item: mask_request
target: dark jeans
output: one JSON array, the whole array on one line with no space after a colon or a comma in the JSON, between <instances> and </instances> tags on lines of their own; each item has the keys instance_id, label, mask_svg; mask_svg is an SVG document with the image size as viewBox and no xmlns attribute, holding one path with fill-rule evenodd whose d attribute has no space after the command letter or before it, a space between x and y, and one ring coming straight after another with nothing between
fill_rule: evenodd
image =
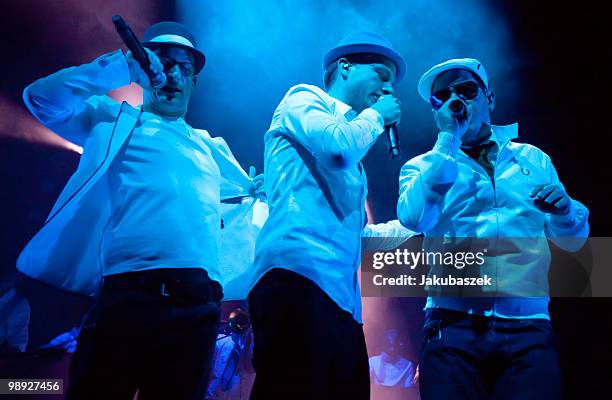
<instances>
[{"instance_id":1,"label":"dark jeans","mask_svg":"<svg viewBox=\"0 0 612 400\"><path fill-rule=\"evenodd\" d=\"M166 269L125 274L120 276L147 277L146 282L123 282L119 285L111 285L109 278L103 288L81 331L78 346L71 363L67 399L132 399L138 389L138 399L202 399L206 389L219 321L219 300L207 301L184 296L167 295L165 290L155 290L155 283L168 280L182 280L181 288L201 288L203 283L211 283L220 294L220 286L209 279L205 271L196 269Z\"/></svg>"},{"instance_id":2,"label":"dark jeans","mask_svg":"<svg viewBox=\"0 0 612 400\"><path fill-rule=\"evenodd\" d=\"M249 307L252 318L254 337L254 349L253 362L256 373L251 399L260 400L283 399L301 400L310 399L322 400L327 399L369 399L369 372L368 359L362 326L354 321L351 314L343 310L314 283L301 275L282 269L274 269L265 274L249 294Z\"/></svg>"},{"instance_id":3,"label":"dark jeans","mask_svg":"<svg viewBox=\"0 0 612 400\"><path fill-rule=\"evenodd\" d=\"M467 399L472 400L485 399L556 400L561 399L561 377L559 361L557 337L551 327L550 321L538 319L516 320L475 316L459 312L441 309L426 310L423 344L420 357L420 391L422 400L443 399Z\"/></svg>"}]
</instances>

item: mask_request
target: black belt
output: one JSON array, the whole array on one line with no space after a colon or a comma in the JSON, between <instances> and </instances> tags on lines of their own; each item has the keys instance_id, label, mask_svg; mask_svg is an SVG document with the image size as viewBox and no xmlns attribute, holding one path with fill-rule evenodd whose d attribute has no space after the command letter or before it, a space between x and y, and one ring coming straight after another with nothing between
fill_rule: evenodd
<instances>
[{"instance_id":1,"label":"black belt","mask_svg":"<svg viewBox=\"0 0 612 400\"><path fill-rule=\"evenodd\" d=\"M106 276L104 279L103 289L114 291L124 289L133 290L135 289L144 291L151 294L166 298L199 303L208 303L212 302L219 303L223 297L221 285L217 281L211 280L205 270L192 268L186 269L179 269L175 268L171 269L163 268L134 272L124 273Z\"/></svg>"}]
</instances>

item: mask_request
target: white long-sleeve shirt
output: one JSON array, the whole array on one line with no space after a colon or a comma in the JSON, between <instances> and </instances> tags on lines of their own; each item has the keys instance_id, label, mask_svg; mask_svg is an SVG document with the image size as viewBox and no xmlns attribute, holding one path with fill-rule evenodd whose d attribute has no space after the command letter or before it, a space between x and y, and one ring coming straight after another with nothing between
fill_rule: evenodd
<instances>
[{"instance_id":1,"label":"white long-sleeve shirt","mask_svg":"<svg viewBox=\"0 0 612 400\"><path fill-rule=\"evenodd\" d=\"M268 271L274 268L283 268L297 273L313 281L335 301L340 308L351 313L356 321L361 322L361 303L357 272L361 256L361 235L366 223L365 202L367 191L366 175L360 161L384 131L383 118L377 111L367 108L350 121L344 116L351 108L313 85L297 85L289 90L275 111L270 128L265 135L265 184L270 214L257 240L254 270L255 283ZM398 225L383 224L367 228L364 236L402 236L390 247L396 246L412 234Z\"/></svg>"},{"instance_id":2,"label":"white long-sleeve shirt","mask_svg":"<svg viewBox=\"0 0 612 400\"><path fill-rule=\"evenodd\" d=\"M190 127L183 119L168 120L148 112L143 112L128 142L122 149L108 171L108 179L111 207L111 217L103 235L101 246L101 258L104 275L161 268L205 268L213 279L222 282L218 259L218 241L221 230L220 197L220 171L203 136Z\"/></svg>"},{"instance_id":3,"label":"white long-sleeve shirt","mask_svg":"<svg viewBox=\"0 0 612 400\"><path fill-rule=\"evenodd\" d=\"M517 318L548 318L548 283L547 276L550 260L547 238L566 251L577 251L584 243L589 234L588 209L576 200L572 200L568 215L555 215L543 212L536 208L529 194L537 185L556 184L563 187L549 157L535 146L510 141L518 136L518 124L506 126L492 126L492 139L497 143L496 150L491 156L494 165L491 179L483 167L459 149L460 141L449 133L441 132L433 150L412 159L403 166L400 175L400 194L397 209L399 219L404 226L424 233L426 242L428 238L470 238L493 239L514 240L519 246L510 246L495 258L496 277L502 297L489 297L476 299L452 297L429 297L426 307L440 307L478 314ZM547 293L540 297L533 297L535 292Z\"/></svg>"}]
</instances>

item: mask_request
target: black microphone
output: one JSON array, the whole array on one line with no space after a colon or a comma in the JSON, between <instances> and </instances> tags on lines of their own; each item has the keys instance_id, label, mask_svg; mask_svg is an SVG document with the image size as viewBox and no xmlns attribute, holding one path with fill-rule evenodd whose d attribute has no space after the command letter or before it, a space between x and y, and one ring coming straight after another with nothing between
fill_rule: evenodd
<instances>
[{"instance_id":1,"label":"black microphone","mask_svg":"<svg viewBox=\"0 0 612 400\"><path fill-rule=\"evenodd\" d=\"M400 156L400 147L399 138L397 130L397 123L392 124L385 127L385 131L387 135L389 144L389 152L394 160L396 158Z\"/></svg>"},{"instance_id":2,"label":"black microphone","mask_svg":"<svg viewBox=\"0 0 612 400\"><path fill-rule=\"evenodd\" d=\"M147 75L153 88L158 89L162 87L166 84L166 77L164 73L156 74L151 68L149 58L144 48L132 30L120 15L114 15L112 20L119 35L126 46L132 53L135 59L143 70Z\"/></svg>"},{"instance_id":3,"label":"black microphone","mask_svg":"<svg viewBox=\"0 0 612 400\"><path fill-rule=\"evenodd\" d=\"M399 138L397 130L397 123L392 123L392 124L385 126L385 132L388 138L389 152L394 160L396 158L400 155L400 149ZM393 93L388 91L383 91L383 94L379 98L379 100L382 96Z\"/></svg>"},{"instance_id":4,"label":"black microphone","mask_svg":"<svg viewBox=\"0 0 612 400\"><path fill-rule=\"evenodd\" d=\"M452 116L460 120L467 118L467 110L466 105L463 101L459 99L454 99L449 105L449 107L452 113Z\"/></svg>"}]
</instances>

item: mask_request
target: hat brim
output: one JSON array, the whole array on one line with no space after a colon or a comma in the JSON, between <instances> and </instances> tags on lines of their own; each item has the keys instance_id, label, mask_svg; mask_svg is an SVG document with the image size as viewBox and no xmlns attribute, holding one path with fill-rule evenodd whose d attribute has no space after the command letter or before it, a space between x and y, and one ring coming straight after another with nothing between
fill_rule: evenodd
<instances>
[{"instance_id":1,"label":"hat brim","mask_svg":"<svg viewBox=\"0 0 612 400\"><path fill-rule=\"evenodd\" d=\"M449 62L434 67L424 73L420 79L418 85L418 93L422 99L429 103L431 96L431 91L436 78L443 72L454 69L463 69L471 72L480 78L480 73L471 64L463 63L459 61L455 62Z\"/></svg>"},{"instance_id":2,"label":"hat brim","mask_svg":"<svg viewBox=\"0 0 612 400\"><path fill-rule=\"evenodd\" d=\"M325 56L323 61L325 69L333 62L342 57L358 53L369 53L383 56L391 60L396 65L396 72L395 83L399 82L404 78L406 71L406 64L402 56L394 50L384 46L372 44L350 44L348 45L340 46L330 50Z\"/></svg>"},{"instance_id":3,"label":"hat brim","mask_svg":"<svg viewBox=\"0 0 612 400\"><path fill-rule=\"evenodd\" d=\"M161 48L174 47L178 47L186 50L191 52L194 57L195 63L195 74L197 75L201 70L204 67L206 59L204 54L195 48L178 43L170 42L143 42L142 45L152 50Z\"/></svg>"}]
</instances>

